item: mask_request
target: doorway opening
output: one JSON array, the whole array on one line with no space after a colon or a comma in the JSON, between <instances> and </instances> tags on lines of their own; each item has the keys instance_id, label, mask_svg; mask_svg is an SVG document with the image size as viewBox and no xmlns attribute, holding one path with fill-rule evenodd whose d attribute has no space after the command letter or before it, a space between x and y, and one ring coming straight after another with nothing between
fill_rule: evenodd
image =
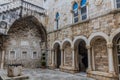
<instances>
[{"instance_id":1,"label":"doorway opening","mask_svg":"<svg viewBox=\"0 0 120 80\"><path fill-rule=\"evenodd\" d=\"M55 56L56 68L58 68L59 70L61 63L61 53L60 46L57 42L54 47L55 51Z\"/></svg>"},{"instance_id":2,"label":"doorway opening","mask_svg":"<svg viewBox=\"0 0 120 80\"><path fill-rule=\"evenodd\" d=\"M86 71L88 67L88 53L86 48L86 44L85 41L81 40L78 45L78 60L79 72L86 72Z\"/></svg>"}]
</instances>

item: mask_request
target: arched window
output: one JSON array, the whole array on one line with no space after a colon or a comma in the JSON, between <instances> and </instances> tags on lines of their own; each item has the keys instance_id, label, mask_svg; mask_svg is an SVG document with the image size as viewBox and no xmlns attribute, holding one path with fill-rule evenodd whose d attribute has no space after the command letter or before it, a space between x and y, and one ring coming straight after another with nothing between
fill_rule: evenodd
<instances>
[{"instance_id":1,"label":"arched window","mask_svg":"<svg viewBox=\"0 0 120 80\"><path fill-rule=\"evenodd\" d=\"M78 22L78 4L75 2L73 6L73 11L74 23Z\"/></svg>"},{"instance_id":2,"label":"arched window","mask_svg":"<svg viewBox=\"0 0 120 80\"><path fill-rule=\"evenodd\" d=\"M60 16L58 12L56 14L56 29L60 28L59 27L59 16Z\"/></svg>"},{"instance_id":3,"label":"arched window","mask_svg":"<svg viewBox=\"0 0 120 80\"><path fill-rule=\"evenodd\" d=\"M81 5L81 19L83 20L87 19L87 11L86 4L86 0L81 0L80 7Z\"/></svg>"},{"instance_id":4,"label":"arched window","mask_svg":"<svg viewBox=\"0 0 120 80\"><path fill-rule=\"evenodd\" d=\"M120 8L120 0L116 0L117 9L118 8Z\"/></svg>"}]
</instances>

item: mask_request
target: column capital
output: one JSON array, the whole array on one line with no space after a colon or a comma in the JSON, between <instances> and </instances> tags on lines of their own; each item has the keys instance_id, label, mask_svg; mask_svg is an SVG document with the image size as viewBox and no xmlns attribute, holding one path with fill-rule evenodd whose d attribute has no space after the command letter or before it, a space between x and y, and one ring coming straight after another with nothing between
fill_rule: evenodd
<instances>
[{"instance_id":1,"label":"column capital","mask_svg":"<svg viewBox=\"0 0 120 80\"><path fill-rule=\"evenodd\" d=\"M86 48L89 49L92 47L88 45L87 44Z\"/></svg>"},{"instance_id":2,"label":"column capital","mask_svg":"<svg viewBox=\"0 0 120 80\"><path fill-rule=\"evenodd\" d=\"M72 51L76 50L74 49L76 48L71 48Z\"/></svg>"},{"instance_id":3,"label":"column capital","mask_svg":"<svg viewBox=\"0 0 120 80\"><path fill-rule=\"evenodd\" d=\"M112 48L113 46L113 44L112 43L108 43L107 46L108 48Z\"/></svg>"}]
</instances>

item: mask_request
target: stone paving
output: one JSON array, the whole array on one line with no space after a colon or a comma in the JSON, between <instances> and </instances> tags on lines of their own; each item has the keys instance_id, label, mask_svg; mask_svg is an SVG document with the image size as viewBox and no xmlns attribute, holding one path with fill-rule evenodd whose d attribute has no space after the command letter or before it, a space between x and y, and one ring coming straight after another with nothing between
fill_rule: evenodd
<instances>
[{"instance_id":1,"label":"stone paving","mask_svg":"<svg viewBox=\"0 0 120 80\"><path fill-rule=\"evenodd\" d=\"M76 73L78 74L73 74L62 72L58 70L54 70L44 69L25 69L23 72L23 74L29 76L29 79L24 79L27 80L93 80L95 79L88 78L84 76L80 76L80 74ZM0 75L3 76L1 75L6 75L7 73L7 71L5 70L0 70Z\"/></svg>"}]
</instances>

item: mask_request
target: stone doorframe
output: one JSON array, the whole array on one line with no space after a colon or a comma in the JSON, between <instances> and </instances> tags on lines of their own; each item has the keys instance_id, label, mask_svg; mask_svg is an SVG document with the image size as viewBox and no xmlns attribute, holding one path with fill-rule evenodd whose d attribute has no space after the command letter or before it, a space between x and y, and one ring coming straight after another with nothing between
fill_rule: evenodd
<instances>
[{"instance_id":1,"label":"stone doorframe","mask_svg":"<svg viewBox=\"0 0 120 80\"><path fill-rule=\"evenodd\" d=\"M88 70L92 70L91 67L91 62L92 64L91 60L91 56L92 58L90 51L90 47L88 45L88 39L84 36L79 36L75 37L75 39L73 41L73 45L75 58L75 67L77 70L78 71L79 70L78 66L77 53L79 53L75 51L78 49L75 49L76 42L81 40L85 41L86 45L86 47L88 50Z\"/></svg>"},{"instance_id":2,"label":"stone doorframe","mask_svg":"<svg viewBox=\"0 0 120 80\"><path fill-rule=\"evenodd\" d=\"M49 64L49 66L50 68L55 69L56 68L56 61L57 59L56 59L57 57L56 57L55 49L54 49L55 44L59 44L60 45L60 49L61 49L61 42L59 40L56 41L52 44L52 48L49 56L51 61L50 60L51 64ZM62 56L62 50L61 50L61 56ZM61 58L62 59L62 58ZM62 60L61 60L62 61ZM62 63L62 62L61 62ZM61 66L60 67L61 67Z\"/></svg>"}]
</instances>

